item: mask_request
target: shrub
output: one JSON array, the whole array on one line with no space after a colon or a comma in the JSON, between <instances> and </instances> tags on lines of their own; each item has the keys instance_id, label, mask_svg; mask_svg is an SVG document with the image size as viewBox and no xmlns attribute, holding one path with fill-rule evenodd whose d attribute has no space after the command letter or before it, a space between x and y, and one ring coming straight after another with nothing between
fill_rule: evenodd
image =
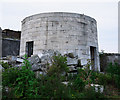
<instances>
[{"instance_id":1,"label":"shrub","mask_svg":"<svg viewBox=\"0 0 120 100\"><path fill-rule=\"evenodd\" d=\"M12 94L12 98L22 98L35 97L37 95L37 91L35 87L36 87L37 82L35 78L34 72L32 72L30 66L31 68L31 66L28 61L26 55L23 64L24 62L24 64L21 69L15 68L16 67L9 68L9 67L4 70L2 74L3 78L3 88L4 86L3 90L4 89L3 91L6 95L5 91L6 92L5 88L7 85L8 90L10 87L10 91L8 91L10 95L11 93ZM11 96L9 95L10 96L6 97L3 95L4 100L6 98L11 98Z\"/></svg>"},{"instance_id":2,"label":"shrub","mask_svg":"<svg viewBox=\"0 0 120 100\"><path fill-rule=\"evenodd\" d=\"M5 88L5 86L12 87L15 83L15 81L18 76L19 71L18 68L10 67L9 68L9 64L6 63L4 67L5 69L3 69L2 76L2 84ZM6 66L7 67L5 67L5 66ZM9 83L9 84L8 85L8 83Z\"/></svg>"},{"instance_id":3,"label":"shrub","mask_svg":"<svg viewBox=\"0 0 120 100\"><path fill-rule=\"evenodd\" d=\"M115 64L110 63L106 71L108 72L106 73L109 73L113 75L115 74L116 75L120 75L120 65L117 63L113 63Z\"/></svg>"},{"instance_id":4,"label":"shrub","mask_svg":"<svg viewBox=\"0 0 120 100\"><path fill-rule=\"evenodd\" d=\"M32 98L36 97L37 93L36 86L37 82L35 78L35 75L33 71L31 71L31 66L28 60L27 61L27 57L25 54L25 58L23 64L24 62L24 64L20 70L18 74L18 78L16 80L14 90L15 88L15 97L20 98L27 98L32 97Z\"/></svg>"},{"instance_id":5,"label":"shrub","mask_svg":"<svg viewBox=\"0 0 120 100\"><path fill-rule=\"evenodd\" d=\"M69 76L71 77L71 81L69 78L69 82L73 84L71 85L72 84L68 85L76 92L82 92L84 89L86 84L87 84L86 80L87 76L86 72L82 69L79 69L78 72L78 74L73 76ZM74 95L75 95L75 94L74 93Z\"/></svg>"},{"instance_id":6,"label":"shrub","mask_svg":"<svg viewBox=\"0 0 120 100\"><path fill-rule=\"evenodd\" d=\"M97 79L98 84L106 86L106 85L113 84L113 78L109 73L103 74L104 73L99 73L97 77L98 81Z\"/></svg>"},{"instance_id":7,"label":"shrub","mask_svg":"<svg viewBox=\"0 0 120 100\"><path fill-rule=\"evenodd\" d=\"M83 91L83 90L85 87L85 81L81 78L78 76L77 77L72 83L74 83L72 85L74 90L79 91L79 92Z\"/></svg>"},{"instance_id":8,"label":"shrub","mask_svg":"<svg viewBox=\"0 0 120 100\"><path fill-rule=\"evenodd\" d=\"M14 97L14 92L13 94L14 89L13 88L15 84L15 81L18 76L19 71L18 68L13 67L6 62L7 63L1 62L0 64L1 64L3 69L2 70L2 95L3 99L7 98L11 98Z\"/></svg>"},{"instance_id":9,"label":"shrub","mask_svg":"<svg viewBox=\"0 0 120 100\"><path fill-rule=\"evenodd\" d=\"M91 87L87 89L82 93L84 93L84 97L82 98L87 98L87 100L93 100L104 99L102 98L106 99L105 98L104 94L103 94L98 91L97 93L94 89L94 87Z\"/></svg>"},{"instance_id":10,"label":"shrub","mask_svg":"<svg viewBox=\"0 0 120 100\"><path fill-rule=\"evenodd\" d=\"M67 65L67 61L66 57L60 55L56 56L56 55L52 57L52 62L51 66L49 65L46 75L40 75L40 77L39 78L35 78L35 75L33 71L31 71L31 66L27 59L27 58L25 55L24 64L21 68L22 69L14 68L6 64L2 64L4 65L3 78L3 91L4 89L3 94L4 98L2 99L14 98L25 99L29 98L38 99L36 98L43 99L66 99L73 98L77 99L82 98L92 98L93 100L97 98L101 98L104 96L100 93L96 93L93 89L85 89L85 85L88 84L92 83L94 79L94 83L96 80L95 80L96 78L101 79L98 81L99 83L104 81L104 78L99 73L89 70L89 64L87 65L87 69L83 70L84 69L79 69L78 72L78 74L73 76L69 76L69 84L67 85L65 85L61 82L66 81L66 80L68 69ZM7 87L8 87L10 91L7 93L5 89ZM107 75L106 77L109 79L109 78ZM71 79L72 77L72 81Z\"/></svg>"},{"instance_id":11,"label":"shrub","mask_svg":"<svg viewBox=\"0 0 120 100\"><path fill-rule=\"evenodd\" d=\"M92 81L92 83L97 83L98 81L98 77L99 73L94 71L92 71L91 74L90 78Z\"/></svg>"},{"instance_id":12,"label":"shrub","mask_svg":"<svg viewBox=\"0 0 120 100\"><path fill-rule=\"evenodd\" d=\"M7 69L13 67L6 62L2 62L4 61L0 62L0 63L4 69Z\"/></svg>"},{"instance_id":13,"label":"shrub","mask_svg":"<svg viewBox=\"0 0 120 100\"><path fill-rule=\"evenodd\" d=\"M67 65L67 61L66 57L60 55L56 56L57 55L53 56L52 63L52 64L48 70L47 72L48 72L45 76L41 76L41 80L39 82L40 86L39 84L39 94L41 98L55 99L59 98L61 99L65 98L69 98L69 90L62 82L64 79L65 81L66 74L63 73L67 73L68 70Z\"/></svg>"},{"instance_id":14,"label":"shrub","mask_svg":"<svg viewBox=\"0 0 120 100\"><path fill-rule=\"evenodd\" d=\"M117 63L113 63L115 64L110 63L107 69L107 72L110 73L114 80L115 84L115 87L116 85L119 89L120 87L120 65Z\"/></svg>"}]
</instances>

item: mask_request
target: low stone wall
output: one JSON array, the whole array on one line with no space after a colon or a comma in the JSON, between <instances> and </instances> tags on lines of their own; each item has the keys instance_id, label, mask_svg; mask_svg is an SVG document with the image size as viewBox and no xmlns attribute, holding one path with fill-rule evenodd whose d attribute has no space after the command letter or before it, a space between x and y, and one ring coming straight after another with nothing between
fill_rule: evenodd
<instances>
[{"instance_id":1,"label":"low stone wall","mask_svg":"<svg viewBox=\"0 0 120 100\"><path fill-rule=\"evenodd\" d=\"M120 64L120 54L118 53L102 53L104 54L100 54L100 68L102 72L104 72L109 64L110 63L115 63L115 62L119 64Z\"/></svg>"}]
</instances>

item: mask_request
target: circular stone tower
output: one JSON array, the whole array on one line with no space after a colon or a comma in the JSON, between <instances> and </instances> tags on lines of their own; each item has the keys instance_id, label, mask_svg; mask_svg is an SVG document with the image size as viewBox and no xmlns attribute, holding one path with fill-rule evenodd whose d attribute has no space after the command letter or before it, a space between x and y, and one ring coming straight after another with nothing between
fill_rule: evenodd
<instances>
[{"instance_id":1,"label":"circular stone tower","mask_svg":"<svg viewBox=\"0 0 120 100\"><path fill-rule=\"evenodd\" d=\"M20 47L20 55L24 55L26 53L30 56L34 54L40 54L45 50L46 50L50 49L59 51L62 54L70 53L74 53L78 55L78 57L81 61L81 64L84 65L87 63L87 59L91 59L94 63L95 67L96 70L100 70L99 65L98 45L97 30L96 20L88 16L81 14L72 13L58 12L54 12L50 13L43 13L30 16L25 18L22 22L21 44Z\"/></svg>"}]
</instances>

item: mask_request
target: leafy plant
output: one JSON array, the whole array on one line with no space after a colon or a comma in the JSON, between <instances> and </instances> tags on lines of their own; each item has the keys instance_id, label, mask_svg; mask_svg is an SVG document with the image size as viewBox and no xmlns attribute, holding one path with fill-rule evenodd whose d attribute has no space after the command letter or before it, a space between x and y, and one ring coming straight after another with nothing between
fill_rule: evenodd
<instances>
[{"instance_id":1,"label":"leafy plant","mask_svg":"<svg viewBox=\"0 0 120 100\"><path fill-rule=\"evenodd\" d=\"M15 92L15 97L20 98L32 97L32 98L36 96L37 94L36 86L37 82L36 78L35 80L35 75L33 71L31 71L31 66L28 60L27 61L27 57L25 54L25 58L23 64L24 62L24 64L20 70L17 78L15 82L15 88L14 86Z\"/></svg>"},{"instance_id":2,"label":"leafy plant","mask_svg":"<svg viewBox=\"0 0 120 100\"><path fill-rule=\"evenodd\" d=\"M84 89L86 84L89 84L90 86L91 81L90 77L92 72L90 69L90 68L91 63L89 59L88 62L86 66L85 67L84 65L85 69L81 69L81 67L78 71L78 74L77 74L75 79L73 80L72 81L72 85L73 83L72 88L76 91L82 92Z\"/></svg>"},{"instance_id":3,"label":"leafy plant","mask_svg":"<svg viewBox=\"0 0 120 100\"><path fill-rule=\"evenodd\" d=\"M98 92L95 92L94 87L93 88L91 87L90 86L91 83L96 84L98 84L106 86L106 85L115 83L115 84L118 88L120 85L120 73L119 75L120 70L119 65L115 64L113 64L109 65L109 69L106 71L109 72L104 74L97 72L93 71L95 70L90 70L91 63L89 60L88 63L83 70L81 67L78 71L78 74L74 75L68 75L68 73L67 60L65 56L61 56L60 54L52 57L52 64L48 64L47 66L48 70L45 72L48 72L44 75L40 75L40 77L36 78L34 73L31 69L31 66L28 60L26 55L23 64L24 65L20 68L16 68L6 63L2 62L3 72L2 74L3 78L3 99L16 98L22 99L26 99L30 98L35 99L39 98L40 99L76 99L85 98L93 100L97 100L99 98L105 98L105 97L102 93ZM67 81L68 83L67 85L63 84L64 81ZM84 88L86 87L87 84L88 86L88 88ZM8 92L6 91L8 88Z\"/></svg>"},{"instance_id":4,"label":"leafy plant","mask_svg":"<svg viewBox=\"0 0 120 100\"><path fill-rule=\"evenodd\" d=\"M1 66L5 69L11 68L12 66L7 63L9 62L2 62L4 61L0 62Z\"/></svg>"},{"instance_id":5,"label":"leafy plant","mask_svg":"<svg viewBox=\"0 0 120 100\"><path fill-rule=\"evenodd\" d=\"M84 87L85 89L85 82L81 77L77 76L77 77L73 82L73 89L75 89L75 90L80 92L83 91Z\"/></svg>"},{"instance_id":6,"label":"leafy plant","mask_svg":"<svg viewBox=\"0 0 120 100\"><path fill-rule=\"evenodd\" d=\"M65 98L69 98L69 89L61 82L64 81L66 76L65 76L68 70L67 65L67 61L66 57L59 55L55 56L57 55L53 56L52 60L52 64L49 68L46 75L45 76L41 75L41 77L39 81L39 92L38 92L41 98L55 99L58 98L62 99Z\"/></svg>"},{"instance_id":7,"label":"leafy plant","mask_svg":"<svg viewBox=\"0 0 120 100\"><path fill-rule=\"evenodd\" d=\"M12 94L12 98L21 98L36 97L37 93L37 80L35 79L35 75L33 71L31 71L31 66L28 61L27 58L27 57L25 54L24 65L20 68L12 67L5 63L6 64L2 63L4 66L2 67L4 67L2 75L3 79L2 77L3 81L3 97L4 99L11 98L11 96ZM9 92L8 90L8 94L6 97L6 92L7 94L6 88L8 88ZM10 93L11 95L9 95Z\"/></svg>"},{"instance_id":8,"label":"leafy plant","mask_svg":"<svg viewBox=\"0 0 120 100\"><path fill-rule=\"evenodd\" d=\"M18 76L19 70L17 69L19 68L13 67L6 62L5 63L3 62L0 63L2 66L2 94L3 98L14 97L14 92L13 94L14 89L13 88L15 84L15 81Z\"/></svg>"},{"instance_id":9,"label":"leafy plant","mask_svg":"<svg viewBox=\"0 0 120 100\"><path fill-rule=\"evenodd\" d=\"M113 63L115 64L110 63L107 69L107 72L110 73L114 80L115 84L119 89L120 87L120 65L117 63Z\"/></svg>"},{"instance_id":10,"label":"leafy plant","mask_svg":"<svg viewBox=\"0 0 120 100\"><path fill-rule=\"evenodd\" d=\"M4 68L2 72L2 84L5 88L5 86L12 87L13 85L14 83L15 85L15 81L18 76L19 71L18 68L11 67L9 64L5 63L2 62L2 67ZM9 83L9 84L8 85L8 83Z\"/></svg>"},{"instance_id":11,"label":"leafy plant","mask_svg":"<svg viewBox=\"0 0 120 100\"><path fill-rule=\"evenodd\" d=\"M87 100L92 100L105 99L105 98L104 94L103 94L98 91L97 93L94 89L94 87L91 87L87 89L83 92L84 96L83 98L87 98Z\"/></svg>"}]
</instances>

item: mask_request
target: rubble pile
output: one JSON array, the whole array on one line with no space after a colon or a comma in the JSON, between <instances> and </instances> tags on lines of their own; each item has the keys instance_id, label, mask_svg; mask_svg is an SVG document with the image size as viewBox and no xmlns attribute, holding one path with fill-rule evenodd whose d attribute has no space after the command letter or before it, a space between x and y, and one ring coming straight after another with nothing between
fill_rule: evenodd
<instances>
[{"instance_id":1,"label":"rubble pile","mask_svg":"<svg viewBox=\"0 0 120 100\"><path fill-rule=\"evenodd\" d=\"M57 51L51 50L45 50L41 55L37 54L39 55L32 55L32 56L28 58L28 60L32 66L32 69L31 70L37 73L41 73L42 74L46 73L48 68L48 63L49 65L52 64L52 57L55 55L61 54ZM77 72L77 68L82 67L81 64L80 59L78 59L78 56L74 53L67 53L69 54L65 54L63 55L67 57L67 65L69 68L69 72L71 73L75 73ZM8 57L4 57L2 60L2 61L7 62L13 66L16 67L21 67L23 63L24 59L24 57L10 56L6 56Z\"/></svg>"}]
</instances>

